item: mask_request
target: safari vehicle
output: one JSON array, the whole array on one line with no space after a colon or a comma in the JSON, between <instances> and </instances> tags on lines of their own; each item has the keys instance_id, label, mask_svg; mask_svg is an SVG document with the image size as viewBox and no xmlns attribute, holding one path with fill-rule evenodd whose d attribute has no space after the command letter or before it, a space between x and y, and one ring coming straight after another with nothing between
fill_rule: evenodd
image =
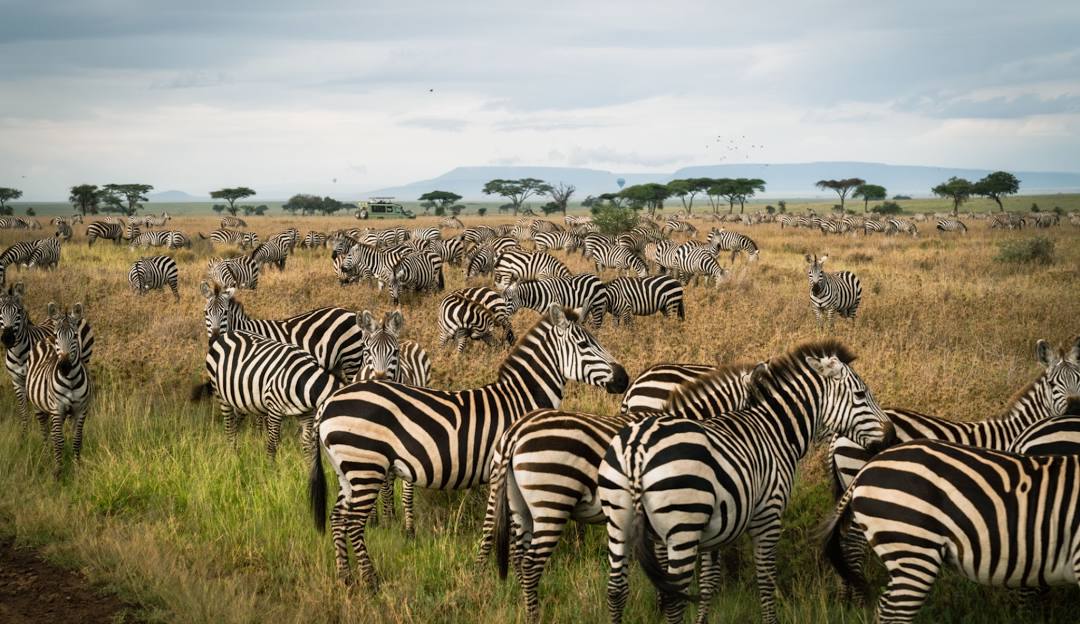
<instances>
[{"instance_id":1,"label":"safari vehicle","mask_svg":"<svg viewBox=\"0 0 1080 624\"><path fill-rule=\"evenodd\" d=\"M406 209L400 204L394 202L392 197L373 197L366 201L358 202L358 209L355 215L357 219L390 219L394 218L409 219L413 219L417 216L412 212Z\"/></svg>"}]
</instances>

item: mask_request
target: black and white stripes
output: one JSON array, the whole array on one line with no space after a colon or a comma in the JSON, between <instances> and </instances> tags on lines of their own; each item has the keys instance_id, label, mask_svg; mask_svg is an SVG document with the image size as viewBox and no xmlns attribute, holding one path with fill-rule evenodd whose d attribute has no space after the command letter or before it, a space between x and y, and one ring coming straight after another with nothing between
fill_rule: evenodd
<instances>
[{"instance_id":1,"label":"black and white stripes","mask_svg":"<svg viewBox=\"0 0 1080 624\"><path fill-rule=\"evenodd\" d=\"M862 289L858 277L847 271L828 273L823 270L823 265L829 256L818 257L807 254L804 258L808 264L808 274L811 304L820 327L824 321L828 326L832 326L834 314L838 314L845 318L854 319L861 300Z\"/></svg>"},{"instance_id":2,"label":"black and white stripes","mask_svg":"<svg viewBox=\"0 0 1080 624\"><path fill-rule=\"evenodd\" d=\"M137 294L142 295L153 289L162 289L167 285L173 293L175 299L179 302L178 283L178 272L175 260L169 256L142 257L134 263L129 271L128 276L129 283L133 291Z\"/></svg>"}]
</instances>

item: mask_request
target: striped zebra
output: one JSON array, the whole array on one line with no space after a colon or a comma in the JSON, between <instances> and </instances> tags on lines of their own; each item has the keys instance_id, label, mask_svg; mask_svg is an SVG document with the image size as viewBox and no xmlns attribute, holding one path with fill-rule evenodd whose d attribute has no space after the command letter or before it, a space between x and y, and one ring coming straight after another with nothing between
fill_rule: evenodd
<instances>
[{"instance_id":1,"label":"striped zebra","mask_svg":"<svg viewBox=\"0 0 1080 624\"><path fill-rule=\"evenodd\" d=\"M129 248L156 247L166 247L170 249L177 249L191 246L191 242L187 235L180 231L172 230L145 231L133 238L129 244Z\"/></svg>"},{"instance_id":2,"label":"striped zebra","mask_svg":"<svg viewBox=\"0 0 1080 624\"><path fill-rule=\"evenodd\" d=\"M426 240L430 241L439 240L441 236L439 229L431 226L425 226L421 227L415 227L408 230L408 240Z\"/></svg>"},{"instance_id":3,"label":"striped zebra","mask_svg":"<svg viewBox=\"0 0 1080 624\"><path fill-rule=\"evenodd\" d=\"M61 256L61 242L58 234L51 237L34 241L35 245L27 266L30 268L39 267L46 269L53 269L58 266Z\"/></svg>"},{"instance_id":4,"label":"striped zebra","mask_svg":"<svg viewBox=\"0 0 1080 624\"><path fill-rule=\"evenodd\" d=\"M71 225L66 222L62 222L56 225L56 236L59 237L62 242L70 241L73 235L73 231Z\"/></svg>"},{"instance_id":5,"label":"striped zebra","mask_svg":"<svg viewBox=\"0 0 1080 624\"><path fill-rule=\"evenodd\" d=\"M667 276L616 278L606 283L607 309L617 323L630 324L633 316L647 316L659 313L665 317L676 315L680 319L685 319L684 287L679 281Z\"/></svg>"},{"instance_id":6,"label":"striped zebra","mask_svg":"<svg viewBox=\"0 0 1080 624\"><path fill-rule=\"evenodd\" d=\"M429 250L439 256L445 264L450 264L456 266L460 266L464 256L464 246L462 240L458 237L453 237L448 239L439 239L431 242Z\"/></svg>"},{"instance_id":7,"label":"striped zebra","mask_svg":"<svg viewBox=\"0 0 1080 624\"><path fill-rule=\"evenodd\" d=\"M656 243L653 258L660 268L662 273L671 273L681 282L686 283L702 275L714 280L714 286L718 287L725 278L726 272L717 262L708 246L702 246L694 241L689 241L680 245L676 245L670 241L661 241Z\"/></svg>"},{"instance_id":8,"label":"striped zebra","mask_svg":"<svg viewBox=\"0 0 1080 624\"><path fill-rule=\"evenodd\" d=\"M236 245L243 249L247 249L252 248L258 245L260 241L258 235L253 232L246 232L228 229L219 229L212 231L208 236L198 233L200 239L208 239L214 244L221 244Z\"/></svg>"},{"instance_id":9,"label":"striped zebra","mask_svg":"<svg viewBox=\"0 0 1080 624\"><path fill-rule=\"evenodd\" d=\"M759 249L756 243L749 237L738 232L722 229L712 228L709 233L708 240L712 253L716 254L720 251L731 251L732 264L740 253L747 253L747 262L753 262L759 259Z\"/></svg>"},{"instance_id":10,"label":"striped zebra","mask_svg":"<svg viewBox=\"0 0 1080 624\"><path fill-rule=\"evenodd\" d=\"M84 332L89 328L83 317L83 306L79 302L66 311L61 310L51 301L48 305L48 316L51 322L51 331L32 345L26 368L26 393L44 433L46 429L52 444L54 464L53 477L59 479L63 466L63 454L65 443L63 433L64 421L70 418L74 425L73 454L75 463L80 464L85 418L93 392L87 364L89 356L85 354Z\"/></svg>"},{"instance_id":11,"label":"striped zebra","mask_svg":"<svg viewBox=\"0 0 1080 624\"><path fill-rule=\"evenodd\" d=\"M363 332L358 325L355 312L333 307L320 308L281 320L253 319L247 315L241 303L236 300L234 288L222 288L202 282L199 290L206 300L204 319L208 337L211 341L220 334L231 331L247 332L292 345L312 355L320 367L343 379L351 379L363 363L364 353Z\"/></svg>"},{"instance_id":12,"label":"striped zebra","mask_svg":"<svg viewBox=\"0 0 1080 624\"><path fill-rule=\"evenodd\" d=\"M457 353L463 353L467 340L482 340L489 346L495 346L495 341L492 333L496 322L493 312L480 303L457 292L445 296L440 303L438 320L440 345L445 346L453 339Z\"/></svg>"},{"instance_id":13,"label":"striped zebra","mask_svg":"<svg viewBox=\"0 0 1080 624\"><path fill-rule=\"evenodd\" d=\"M179 302L178 283L178 270L175 260L169 256L142 257L134 263L128 273L129 284L134 292L139 295L146 294L149 290L163 289L167 284L177 302Z\"/></svg>"},{"instance_id":14,"label":"striped zebra","mask_svg":"<svg viewBox=\"0 0 1080 624\"><path fill-rule=\"evenodd\" d=\"M914 222L910 222L904 219L896 218L891 218L886 220L886 227L884 233L888 235L900 233L909 234L913 237L918 237L918 228Z\"/></svg>"},{"instance_id":15,"label":"striped zebra","mask_svg":"<svg viewBox=\"0 0 1080 624\"><path fill-rule=\"evenodd\" d=\"M620 393L626 389L627 377L624 368L577 322L575 315L555 305L526 333L500 367L497 381L484 387L456 392L416 388L384 381L367 381L343 388L322 407L317 422L321 445L317 447L309 481L310 497L316 528L325 529L327 488L321 462L321 450L324 446L341 487L331 517L338 575L346 583L351 578L347 542L351 541L362 579L374 590L378 586L377 576L365 546L365 526L383 482L391 473L419 487L438 489L464 489L487 483L493 446L511 423L532 410L559 407L568 378L604 388L609 392Z\"/></svg>"},{"instance_id":16,"label":"striped zebra","mask_svg":"<svg viewBox=\"0 0 1080 624\"><path fill-rule=\"evenodd\" d=\"M864 220L862 228L865 235L868 235L873 232L884 233L886 230L886 224L878 219L868 218Z\"/></svg>"},{"instance_id":17,"label":"striped zebra","mask_svg":"<svg viewBox=\"0 0 1080 624\"><path fill-rule=\"evenodd\" d=\"M259 267L269 264L274 266L279 270L283 272L290 249L286 242L279 238L272 238L259 244L250 252L249 256Z\"/></svg>"},{"instance_id":18,"label":"striped zebra","mask_svg":"<svg viewBox=\"0 0 1080 624\"><path fill-rule=\"evenodd\" d=\"M150 215L143 216L142 222L145 227L161 227L166 225L171 218L167 211L163 211L160 216Z\"/></svg>"},{"instance_id":19,"label":"striped zebra","mask_svg":"<svg viewBox=\"0 0 1080 624\"><path fill-rule=\"evenodd\" d=\"M496 544L500 576L505 578L512 550L517 577L524 593L529 622L538 622L538 585L545 566L570 519L585 524L603 523L604 518L597 495L597 475L604 452L622 427L645 415L604 416L545 409L531 412L510 426L496 445L490 470L491 484L477 559L482 562L488 556L493 540ZM693 394L670 412L674 417L705 419L745 407L748 396L746 384L753 365L734 365L721 369L680 392Z\"/></svg>"},{"instance_id":20,"label":"striped zebra","mask_svg":"<svg viewBox=\"0 0 1080 624\"><path fill-rule=\"evenodd\" d=\"M511 321L511 313L508 303L504 297L493 289L485 287L469 287L454 291L454 293L481 305L491 313L495 325L502 328L506 344L511 346L516 342Z\"/></svg>"},{"instance_id":21,"label":"striped zebra","mask_svg":"<svg viewBox=\"0 0 1080 624\"><path fill-rule=\"evenodd\" d=\"M791 494L797 464L822 432L845 434L872 448L887 444L892 438L891 426L866 385L849 366L854 356L840 343L827 341L805 344L754 369L750 381L750 407L703 422L680 418L652 417L623 428L608 449L599 470L598 494L607 523L609 560L608 607L612 622L620 622L628 594L627 576L632 547L650 579L662 595L662 608L669 622L681 621L687 588L693 576L699 553L710 553L748 532L753 542L757 582L763 622L775 623L776 546L781 533L781 517ZM712 553L702 565L699 622L707 621L707 605L721 572ZM668 556L658 562L653 543Z\"/></svg>"},{"instance_id":22,"label":"striped zebra","mask_svg":"<svg viewBox=\"0 0 1080 624\"><path fill-rule=\"evenodd\" d=\"M21 266L28 266L31 258L37 246L37 240L15 242L0 254L0 265L6 266L10 265Z\"/></svg>"},{"instance_id":23,"label":"striped zebra","mask_svg":"<svg viewBox=\"0 0 1080 624\"><path fill-rule=\"evenodd\" d=\"M496 256L493 271L496 286L504 288L514 282L555 278L569 278L572 274L565 265L555 257L543 252L530 252L512 249L504 251Z\"/></svg>"},{"instance_id":24,"label":"striped zebra","mask_svg":"<svg viewBox=\"0 0 1080 624\"><path fill-rule=\"evenodd\" d=\"M1080 456L1024 456L932 440L919 440L898 445L879 454L866 465L839 502L825 546L825 554L848 584L862 584L862 580L847 565L843 555L844 533L859 533L884 563L889 580L877 603L877 621L884 623L913 622L943 567L949 566L964 577L981 584L1014 588L1041 588L1050 585L1076 585L1080 576L1080 520L1076 509L1080 494Z\"/></svg>"},{"instance_id":25,"label":"striped zebra","mask_svg":"<svg viewBox=\"0 0 1080 624\"><path fill-rule=\"evenodd\" d=\"M402 292L424 292L443 291L445 283L442 271L442 259L436 254L425 251L410 254L400 260L391 270L381 274L377 272L376 276L388 282L391 301L395 306L399 305Z\"/></svg>"},{"instance_id":26,"label":"striped zebra","mask_svg":"<svg viewBox=\"0 0 1080 624\"><path fill-rule=\"evenodd\" d=\"M702 364L662 363L651 366L631 381L625 393L619 409L621 415L641 411L660 411L668 404L673 393L679 386L690 383L709 373L715 371L716 367Z\"/></svg>"},{"instance_id":27,"label":"striped zebra","mask_svg":"<svg viewBox=\"0 0 1080 624\"><path fill-rule=\"evenodd\" d=\"M326 247L327 241L327 235L325 232L315 231L309 231L305 236L300 246L306 249L314 249L320 247Z\"/></svg>"},{"instance_id":28,"label":"striped zebra","mask_svg":"<svg viewBox=\"0 0 1080 624\"><path fill-rule=\"evenodd\" d=\"M610 236L598 233L589 233L581 237L580 249L583 257L587 257L591 256L594 250L602 246L611 246L617 244L616 238Z\"/></svg>"},{"instance_id":29,"label":"striped zebra","mask_svg":"<svg viewBox=\"0 0 1080 624\"><path fill-rule=\"evenodd\" d=\"M1074 398L1066 414L1062 416L1046 419L1031 426L1012 442L1008 450L1010 452L1027 455L1080 455L1080 402Z\"/></svg>"},{"instance_id":30,"label":"striped zebra","mask_svg":"<svg viewBox=\"0 0 1080 624\"><path fill-rule=\"evenodd\" d=\"M955 232L966 233L968 228L963 222L958 219L938 219L936 229L940 232Z\"/></svg>"},{"instance_id":31,"label":"striped zebra","mask_svg":"<svg viewBox=\"0 0 1080 624\"><path fill-rule=\"evenodd\" d=\"M86 232L88 247L92 247L94 242L98 239L102 239L113 240L114 244L119 244L124 236L124 227L118 224L98 221L89 224L86 228Z\"/></svg>"},{"instance_id":32,"label":"striped zebra","mask_svg":"<svg viewBox=\"0 0 1080 624\"><path fill-rule=\"evenodd\" d=\"M213 258L208 261L208 277L214 284L227 288L235 288L255 290L258 285L260 266L248 256L240 256L229 258Z\"/></svg>"},{"instance_id":33,"label":"striped zebra","mask_svg":"<svg viewBox=\"0 0 1080 624\"><path fill-rule=\"evenodd\" d=\"M672 218L667 220L660 232L665 236L670 236L676 233L684 233L692 237L697 234L697 228L691 223L681 218Z\"/></svg>"},{"instance_id":34,"label":"striped zebra","mask_svg":"<svg viewBox=\"0 0 1080 624\"><path fill-rule=\"evenodd\" d=\"M31 350L36 343L51 339L52 321L48 319L40 325L35 325L30 319L23 305L25 290L22 282L16 282L0 293L0 340L5 348L5 365L14 387L20 425L25 432L29 421L28 417L26 387L27 364Z\"/></svg>"},{"instance_id":35,"label":"striped zebra","mask_svg":"<svg viewBox=\"0 0 1080 624\"><path fill-rule=\"evenodd\" d=\"M826 324L831 328L833 324L834 314L854 320L861 298L861 283L855 274L845 271L830 273L823 271L823 265L829 257L805 254L805 259L808 264L808 277L810 289L810 300L820 329L822 325L822 318L824 314Z\"/></svg>"},{"instance_id":36,"label":"striped zebra","mask_svg":"<svg viewBox=\"0 0 1080 624\"><path fill-rule=\"evenodd\" d=\"M398 339L405 319L399 311L388 312L381 322L377 322L370 311L365 310L357 316L357 322L363 331L365 350L364 364L352 379L353 383L369 380L386 380L426 388L430 383L431 360L426 351L416 342ZM405 517L405 532L410 535L414 534L413 488L411 483L405 482L402 491L402 500ZM393 514L394 479L392 474L386 481L380 494L383 503L382 514L387 521Z\"/></svg>"},{"instance_id":37,"label":"striped zebra","mask_svg":"<svg viewBox=\"0 0 1080 624\"><path fill-rule=\"evenodd\" d=\"M229 443L236 449L237 416L265 417L267 432L267 456L274 460L280 440L281 421L287 416L299 417L302 425L301 439L303 447L309 448L313 441L312 430L313 415L342 385L338 378L322 367L312 354L294 345L245 331L227 331L214 335L210 340L205 361L209 387L216 399L225 424ZM200 396L205 385L196 389L195 397Z\"/></svg>"},{"instance_id":38,"label":"striped zebra","mask_svg":"<svg viewBox=\"0 0 1080 624\"><path fill-rule=\"evenodd\" d=\"M247 223L241 218L234 216L224 216L220 222L220 227L224 229L224 228L247 227Z\"/></svg>"},{"instance_id":39,"label":"striped zebra","mask_svg":"<svg viewBox=\"0 0 1080 624\"><path fill-rule=\"evenodd\" d=\"M455 216L449 216L442 219L439 223L439 228L452 229L464 229L464 224Z\"/></svg>"},{"instance_id":40,"label":"striped zebra","mask_svg":"<svg viewBox=\"0 0 1080 624\"><path fill-rule=\"evenodd\" d=\"M570 232L562 231L541 231L532 236L537 252L547 252L550 250L564 250L570 253L577 250L581 243L580 237Z\"/></svg>"},{"instance_id":41,"label":"striped zebra","mask_svg":"<svg viewBox=\"0 0 1080 624\"><path fill-rule=\"evenodd\" d=\"M590 274L582 274L567 278L558 278L539 281L526 281L513 283L504 289L502 293L506 301L508 313L512 315L519 309L528 308L542 313L554 304L573 309L583 319L587 319L589 325L595 328L601 328L608 301L605 284L597 277Z\"/></svg>"},{"instance_id":42,"label":"striped zebra","mask_svg":"<svg viewBox=\"0 0 1080 624\"><path fill-rule=\"evenodd\" d=\"M600 274L606 268L614 268L621 275L631 272L635 272L638 278L645 278L648 274L648 269L644 259L639 255L620 245L595 247L591 256L594 263L596 273Z\"/></svg>"},{"instance_id":43,"label":"striped zebra","mask_svg":"<svg viewBox=\"0 0 1080 624\"><path fill-rule=\"evenodd\" d=\"M564 218L564 223L568 226L573 226L587 224L592 222L591 217L587 216L565 215Z\"/></svg>"}]
</instances>

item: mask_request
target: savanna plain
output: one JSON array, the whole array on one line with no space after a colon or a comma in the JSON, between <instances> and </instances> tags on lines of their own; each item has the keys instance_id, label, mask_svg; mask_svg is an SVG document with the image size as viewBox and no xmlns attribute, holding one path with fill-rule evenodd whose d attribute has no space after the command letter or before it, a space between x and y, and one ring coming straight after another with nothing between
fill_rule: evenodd
<instances>
[{"instance_id":1,"label":"savanna plain","mask_svg":"<svg viewBox=\"0 0 1080 624\"><path fill-rule=\"evenodd\" d=\"M54 272L9 269L8 282L24 281L29 315L41 320L48 302L83 303L97 338L91 372L98 391L88 419L82 465L53 481L52 460L35 427L21 433L6 373L0 395L0 530L64 566L72 566L140 608L135 617L152 622L322 622L395 623L524 622L523 601L514 581L499 581L494 565L474 564L486 492L417 491L417 536L406 538L400 516L368 529L368 544L383 585L377 594L337 583L330 537L314 531L307 501L307 460L299 448L297 423L287 423L276 461L266 459L264 433L246 423L234 452L212 402L191 403L189 389L200 381L207 341L200 290L208 258L222 253L197 237L217 227L218 217L208 213L174 218L168 225L193 237L193 248L172 252L180 267L180 303L164 291L137 298L127 286L127 269L142 253L101 240L89 249L80 224ZM633 376L653 363L758 361L822 336L809 305L804 253L829 254L827 270L853 270L862 280L864 295L856 322L838 320L832 332L859 355L854 365L880 402L968 421L999 416L1011 395L1042 372L1035 359L1035 340L1061 344L1080 331L1080 229L1064 223L1048 230L990 231L986 221L970 221L967 235L939 234L924 223L919 236L830 236L772 225L727 225L752 237L762 249L758 264L736 263L726 284L688 286L686 320L638 317L630 328L606 321L595 334ZM833 510L822 448L803 461L795 495L787 512L779 557L778 609L781 622L872 622L872 608L842 603L837 578L819 554L818 526ZM327 304L382 313L391 308L387 295L370 286L338 286L327 250L296 250L284 272L266 270L257 289L237 296L254 318L282 318ZM602 526L567 531L540 584L542 617L545 622L605 623L606 545ZM1021 614L1015 594L978 586L946 572L920 615L920 622L1007 623L1034 617L1057 623L1076 622L1080 599L1074 587L1043 593L1034 614ZM405 298L403 338L419 341L433 357L433 386L459 390L491 382L507 349L472 343L461 357L437 344L438 294ZM713 606L713 621L754 622L759 616L751 559L745 544L741 567L726 577ZM262 237L293 225L305 232L363 225L350 217L249 217L248 222ZM996 261L1000 243L1039 236L1054 241L1054 261L1048 265ZM594 413L616 413L620 398L571 381L563 408ZM625 622L660 622L649 583L635 571ZM447 290L467 285L461 268L446 267ZM526 309L513 318L518 336L535 321L536 314ZM576 254L566 262L575 273L594 270ZM0 232L3 245L41 234ZM466 225L511 221L511 217L464 218ZM371 225L435 225L436 218Z\"/></svg>"}]
</instances>

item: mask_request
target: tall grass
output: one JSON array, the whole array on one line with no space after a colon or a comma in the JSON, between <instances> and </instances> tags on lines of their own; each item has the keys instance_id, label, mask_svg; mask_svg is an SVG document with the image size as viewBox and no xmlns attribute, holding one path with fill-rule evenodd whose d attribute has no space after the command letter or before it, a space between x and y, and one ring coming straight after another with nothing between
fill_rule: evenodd
<instances>
[{"instance_id":1,"label":"tall grass","mask_svg":"<svg viewBox=\"0 0 1080 624\"><path fill-rule=\"evenodd\" d=\"M330 538L314 532L306 505L306 471L294 422L287 425L276 463L266 459L261 431L243 427L236 453L230 448L212 403L187 403L187 389L199 379L206 346L198 284L211 250L203 244L176 254L181 266L181 302L162 292L138 299L127 290L125 271L138 254L103 242L88 250L81 236L65 247L59 272L10 275L27 283L28 309L38 319L49 301L84 301L98 338L92 370L99 391L88 421L82 465L55 484L49 476L51 459L36 431L22 436L14 420L10 389L0 394L0 529L67 565L77 566L143 607L148 620L167 622L516 622L525 619L517 586L472 563L483 510L483 492L417 492L417 538L405 539L399 519L369 529L369 546L384 585L377 595L336 583ZM1080 331L1075 293L1080 281L1078 231L1063 226L1045 233L1058 248L1055 264L1020 270L994 262L995 241L1020 239L1023 233L988 231L980 223L965 237L882 238L830 237L763 226L744 230L762 246L762 260L750 270L739 264L729 285L690 287L686 321L639 318L631 330L606 324L596 335L634 374L653 362L762 359L819 335L809 308L803 252L829 253L829 270L853 269L864 283L864 301L856 323L837 322L835 333L860 355L855 365L883 405L899 405L968 420L997 415L1011 394L1040 372L1032 353L1038 337L1057 343ZM821 452L805 461L787 516L780 554L779 609L782 622L868 622L871 611L839 604L835 577L817 555L816 527L832 510ZM605 622L606 557L602 527L569 529L539 589L545 622ZM298 251L283 274L267 273L256 290L238 296L253 317L281 317L324 304L385 311L387 297L366 286L340 288L333 278L327 252ZM434 358L433 382L437 387L462 388L490 382L505 351L472 345L464 358L437 347L436 297L405 301L406 336L425 345ZM1013 596L945 575L920 621L1013 623L1019 618ZM714 620L754 622L758 615L749 552L743 552L743 564L713 603ZM659 622L650 586L635 572L626 622ZM567 391L566 408L613 413L619 398L576 384ZM1077 592L1066 588L1044 597L1049 622L1075 622ZM191 234L212 229L215 219L184 218L173 223ZM285 227L286 219L256 221L263 234ZM321 228L354 225L354 220L311 220ZM460 270L448 270L448 289L464 285ZM514 320L521 333L536 317L525 311ZM592 268L574 256L570 267L580 272ZM2 233L5 243L28 234Z\"/></svg>"}]
</instances>

